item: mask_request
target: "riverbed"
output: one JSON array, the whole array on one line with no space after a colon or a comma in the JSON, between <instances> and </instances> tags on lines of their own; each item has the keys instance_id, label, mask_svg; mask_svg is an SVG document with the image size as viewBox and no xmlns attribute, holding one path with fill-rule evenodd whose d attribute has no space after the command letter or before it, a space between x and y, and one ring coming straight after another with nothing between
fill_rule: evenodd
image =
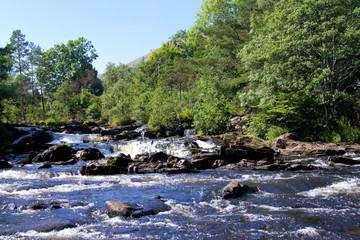
<instances>
[{"instance_id":1,"label":"riverbed","mask_svg":"<svg viewBox=\"0 0 360 240\"><path fill-rule=\"evenodd\" d=\"M301 158L290 160L296 162L311 162L322 170L296 171L229 170L223 169L205 170L198 173L171 175L167 174L141 174L101 176L81 176L78 170L87 163L81 161L74 165L60 166L55 165L48 169L37 169L42 163L35 163L23 166L15 165L9 170L0 170L0 233L3 239L360 239L360 167L330 167L325 164L326 158ZM155 151L163 151L179 157L192 158L185 139L168 139L164 140L142 139L119 143L101 143L98 135L54 134L53 144L67 143L74 148L96 147L107 157L122 152L133 156L139 153ZM106 213L105 201L118 201L140 205L155 200L160 195L169 209L155 215L133 218L109 217ZM260 188L260 192L229 200L220 199L221 190L232 180ZM215 143L198 140L198 145L210 151L216 148ZM25 154L9 160L14 163L27 157ZM349 156L356 159L356 155Z\"/></svg>"}]
</instances>

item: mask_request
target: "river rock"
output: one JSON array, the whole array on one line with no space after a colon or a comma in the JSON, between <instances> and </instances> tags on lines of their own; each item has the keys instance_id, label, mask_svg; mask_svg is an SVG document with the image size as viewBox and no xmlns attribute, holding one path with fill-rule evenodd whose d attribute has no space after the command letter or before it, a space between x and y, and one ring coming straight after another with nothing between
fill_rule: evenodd
<instances>
[{"instance_id":1,"label":"river rock","mask_svg":"<svg viewBox=\"0 0 360 240\"><path fill-rule=\"evenodd\" d=\"M72 157L72 150L69 146L65 145L55 145L57 146L53 146L41 153L40 153L33 158L32 161L33 162L65 162L69 161Z\"/></svg>"},{"instance_id":2,"label":"river rock","mask_svg":"<svg viewBox=\"0 0 360 240\"><path fill-rule=\"evenodd\" d=\"M52 168L52 166L49 162L45 162L42 166L38 167L38 169L45 169Z\"/></svg>"},{"instance_id":3,"label":"river rock","mask_svg":"<svg viewBox=\"0 0 360 240\"><path fill-rule=\"evenodd\" d=\"M111 201L106 201L106 211L109 217L114 217L118 216L123 217L130 217L134 211L140 209L135 206L123 202Z\"/></svg>"},{"instance_id":4,"label":"river rock","mask_svg":"<svg viewBox=\"0 0 360 240\"><path fill-rule=\"evenodd\" d=\"M75 228L76 226L77 225L73 222L69 220L57 218L52 218L48 219L42 219L38 226L34 229L38 232L44 232L59 231L68 228Z\"/></svg>"},{"instance_id":5,"label":"river rock","mask_svg":"<svg viewBox=\"0 0 360 240\"><path fill-rule=\"evenodd\" d=\"M113 137L117 140L128 140L126 141L130 140L135 139L139 137L140 137L140 133L135 131L132 131L126 130L118 134L115 135L117 136Z\"/></svg>"},{"instance_id":6,"label":"river rock","mask_svg":"<svg viewBox=\"0 0 360 240\"><path fill-rule=\"evenodd\" d=\"M130 156L123 153L119 153L117 156L113 157L108 157L107 160L107 165L109 165L121 167L127 168L130 163L133 162Z\"/></svg>"},{"instance_id":7,"label":"river rock","mask_svg":"<svg viewBox=\"0 0 360 240\"><path fill-rule=\"evenodd\" d=\"M152 152L154 153L150 153L148 162L166 162L169 156L166 153L162 152Z\"/></svg>"},{"instance_id":8,"label":"river rock","mask_svg":"<svg viewBox=\"0 0 360 240\"><path fill-rule=\"evenodd\" d=\"M275 151L272 149L268 147L257 148L257 149L246 146L238 145L240 146L222 146L220 149L220 155L221 159L225 160L230 163L236 163L243 159L256 160L265 160L268 162L273 162L274 160L274 155Z\"/></svg>"},{"instance_id":9,"label":"river rock","mask_svg":"<svg viewBox=\"0 0 360 240\"><path fill-rule=\"evenodd\" d=\"M76 155L75 153L75 158L81 161L97 160L105 157L99 150L94 148L89 147L82 150L77 151Z\"/></svg>"},{"instance_id":10,"label":"river rock","mask_svg":"<svg viewBox=\"0 0 360 240\"><path fill-rule=\"evenodd\" d=\"M220 159L220 155L217 153L200 152L200 153L195 155L193 160L191 160L191 162L194 166L197 169L201 170L208 169L212 168L213 165L216 160Z\"/></svg>"},{"instance_id":11,"label":"river rock","mask_svg":"<svg viewBox=\"0 0 360 240\"><path fill-rule=\"evenodd\" d=\"M13 167L12 164L10 164L7 160L3 159L1 159L0 162L0 169L12 168Z\"/></svg>"},{"instance_id":12,"label":"river rock","mask_svg":"<svg viewBox=\"0 0 360 240\"><path fill-rule=\"evenodd\" d=\"M161 212L168 211L169 207L160 199L156 199L152 200L149 200L147 203L139 205L134 205L122 202L114 201L106 201L106 211L109 217L114 217L118 216L123 217L131 217L138 218L143 216L159 214L157 213Z\"/></svg>"},{"instance_id":13,"label":"river rock","mask_svg":"<svg viewBox=\"0 0 360 240\"><path fill-rule=\"evenodd\" d=\"M101 163L97 161L92 161L86 166L82 166L80 170L80 174L83 175L109 175L122 174L126 174L128 171L128 169L123 167L120 167L112 165L108 165L105 163Z\"/></svg>"},{"instance_id":14,"label":"river rock","mask_svg":"<svg viewBox=\"0 0 360 240\"><path fill-rule=\"evenodd\" d=\"M240 197L246 194L258 192L260 190L256 187L250 187L246 185L242 184L239 184L238 181L234 180L226 186L225 187L222 191L222 197L225 199L235 198Z\"/></svg>"},{"instance_id":15,"label":"river rock","mask_svg":"<svg viewBox=\"0 0 360 240\"><path fill-rule=\"evenodd\" d=\"M356 160L348 158L335 156L329 156L327 160L327 164L330 165L344 164L345 165L356 165L360 164L360 160Z\"/></svg>"},{"instance_id":16,"label":"river rock","mask_svg":"<svg viewBox=\"0 0 360 240\"><path fill-rule=\"evenodd\" d=\"M26 136L24 136L17 140L13 143L12 148L13 149L15 153L19 153L28 152L35 149L43 149L49 146L45 144L49 142L53 139L50 133L44 130L40 130Z\"/></svg>"},{"instance_id":17,"label":"river rock","mask_svg":"<svg viewBox=\"0 0 360 240\"><path fill-rule=\"evenodd\" d=\"M335 143L313 142L306 142L298 141L294 134L284 134L274 139L271 146L276 152L278 154L286 156L301 156L299 155L308 156L327 156L342 155L346 152L356 152L360 150L360 145L355 143Z\"/></svg>"}]
</instances>

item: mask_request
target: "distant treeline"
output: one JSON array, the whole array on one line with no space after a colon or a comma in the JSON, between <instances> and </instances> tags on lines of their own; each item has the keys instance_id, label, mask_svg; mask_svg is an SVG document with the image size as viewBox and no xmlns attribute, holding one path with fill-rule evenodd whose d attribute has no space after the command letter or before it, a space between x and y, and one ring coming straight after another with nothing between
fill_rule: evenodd
<instances>
[{"instance_id":1,"label":"distant treeline","mask_svg":"<svg viewBox=\"0 0 360 240\"><path fill-rule=\"evenodd\" d=\"M90 41L82 38L55 46L46 51L26 40L20 30L14 31L7 46L1 49L1 80L0 84L1 117L4 122L13 123L27 122L36 123L44 122L48 124L73 120L101 119L117 125L135 121L145 123L153 130L164 133L176 128L194 127L199 131L206 134L224 133L228 130L230 117L248 115L248 132L269 140L285 132L293 132L305 140L342 141L360 141L360 105L359 99L360 57L360 2L355 0L204 0L194 26L188 31L180 30L157 50L152 51L147 61L135 67L109 63L100 81L92 64L97 55Z\"/></svg>"}]
</instances>

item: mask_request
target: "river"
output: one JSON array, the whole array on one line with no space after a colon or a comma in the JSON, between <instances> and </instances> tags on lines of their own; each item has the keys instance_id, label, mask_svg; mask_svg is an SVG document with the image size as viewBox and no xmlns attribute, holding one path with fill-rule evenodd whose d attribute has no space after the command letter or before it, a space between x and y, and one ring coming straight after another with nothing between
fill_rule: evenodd
<instances>
[{"instance_id":1,"label":"river","mask_svg":"<svg viewBox=\"0 0 360 240\"><path fill-rule=\"evenodd\" d=\"M308 158L291 160L299 162L307 161L323 168L323 170L284 172L286 171L233 170L220 169L203 171L199 173L172 175L164 174L144 174L101 176L82 176L78 172L85 162L64 166L54 166L49 169L37 169L42 163L35 163L21 167L17 165L9 170L0 170L0 229L1 239L360 239L360 167L328 167L325 163L326 158ZM100 143L100 135L55 134L52 144L67 143L74 148L96 147L106 156L115 155L122 152L133 156L138 153L157 151L163 151L176 156L192 158L184 139L172 139L160 140L142 139L121 143ZM160 195L169 209L156 215L133 218L108 217L105 211L105 202L109 200L137 204L147 203ZM229 200L219 198L222 189L233 180L260 188L260 192ZM216 147L212 142L197 141L202 148L209 149ZM14 162L27 157L25 154L9 160Z\"/></svg>"}]
</instances>

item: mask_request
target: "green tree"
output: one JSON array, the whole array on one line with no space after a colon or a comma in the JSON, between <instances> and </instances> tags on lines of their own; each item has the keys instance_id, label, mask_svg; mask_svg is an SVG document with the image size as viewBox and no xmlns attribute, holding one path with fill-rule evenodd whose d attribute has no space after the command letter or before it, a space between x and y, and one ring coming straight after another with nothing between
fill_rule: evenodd
<instances>
[{"instance_id":1,"label":"green tree","mask_svg":"<svg viewBox=\"0 0 360 240\"><path fill-rule=\"evenodd\" d=\"M10 39L10 44L13 50L13 61L15 81L17 82L20 99L21 109L22 120L26 122L26 116L28 103L27 99L29 98L28 90L31 88L30 79L26 74L29 67L29 63L28 59L29 55L29 42L25 40L25 35L19 30L14 30Z\"/></svg>"},{"instance_id":2,"label":"green tree","mask_svg":"<svg viewBox=\"0 0 360 240\"><path fill-rule=\"evenodd\" d=\"M343 117L348 119L353 107L352 98L358 89L360 61L360 23L359 18L360 14L359 1L326 0L293 0L287 1L281 0L275 4L274 11L269 13L261 20L254 21L252 39L240 53L243 63L251 72L249 78L252 82L253 90L266 88L269 92L259 98L257 107L261 110L269 111L269 102L273 103L272 108L281 107L277 98L282 92L291 98L299 95L294 93L301 93L311 97L312 108L324 113L316 119L315 129L319 125L328 129ZM303 118L310 119L312 116L298 114L297 120ZM288 123L280 119L280 124ZM269 101L263 101L265 97ZM295 109L301 109L298 105Z\"/></svg>"}]
</instances>

